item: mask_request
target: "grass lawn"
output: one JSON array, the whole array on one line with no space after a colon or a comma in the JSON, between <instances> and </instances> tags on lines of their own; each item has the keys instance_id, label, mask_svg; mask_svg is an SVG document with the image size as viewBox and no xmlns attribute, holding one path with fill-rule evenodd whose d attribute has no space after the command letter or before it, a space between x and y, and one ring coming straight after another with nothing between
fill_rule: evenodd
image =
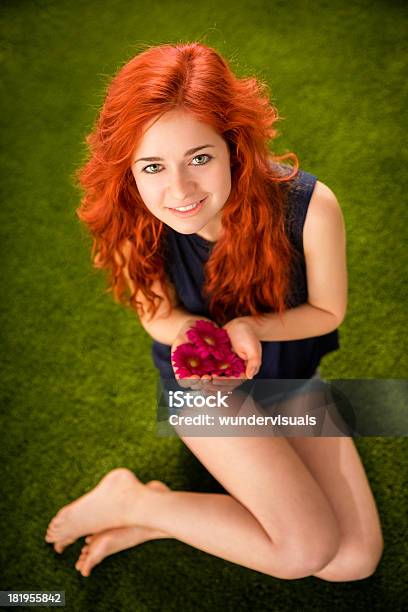
<instances>
[{"instance_id":1,"label":"grass lawn","mask_svg":"<svg viewBox=\"0 0 408 612\"><path fill-rule=\"evenodd\" d=\"M87 491L109 470L122 465L134 470L143 481L158 478L177 490L218 491L220 487L178 439L156 436L155 393L156 374L150 356L150 340L131 311L117 306L106 292L104 279L90 264L90 240L74 215L80 196L71 178L86 156L84 140L93 123L110 76L144 44L200 39L222 52L241 76L254 73L268 82L282 118L276 152L296 151L302 168L316 175L335 192L343 209L348 234L349 304L347 317L341 328L341 350L327 356L320 367L325 378L403 378L407 376L406 323L407 207L402 200L407 191L406 153L403 149L402 103L406 79L406 12L400 2L326 0L203 2L174 1L78 0L2 1L3 123L1 234L2 268L1 500L0 590L66 590L67 610L150 612L156 610L324 610L407 609L408 602L403 596L403 568L407 561L406 527L407 505L403 469L407 462L406 438L368 438L356 440L381 514L386 550L375 576L361 582L338 584L311 578L291 582L275 579L218 559L174 540L153 541L111 557L98 566L89 579L82 578L73 567L83 543L77 542L60 557L42 540L48 521L62 505Z\"/></svg>"}]
</instances>

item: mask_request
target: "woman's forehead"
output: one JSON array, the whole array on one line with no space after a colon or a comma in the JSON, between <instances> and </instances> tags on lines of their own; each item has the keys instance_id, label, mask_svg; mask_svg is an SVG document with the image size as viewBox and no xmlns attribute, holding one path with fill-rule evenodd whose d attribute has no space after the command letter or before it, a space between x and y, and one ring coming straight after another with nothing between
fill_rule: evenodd
<instances>
[{"instance_id":1,"label":"woman's forehead","mask_svg":"<svg viewBox=\"0 0 408 612\"><path fill-rule=\"evenodd\" d=\"M174 110L163 114L157 117L147 125L137 146L135 152L135 157L145 156L162 155L177 151L185 154L188 150L199 146L202 147L207 144L216 147L221 145L224 141L218 134L213 127L196 119L192 114L179 110Z\"/></svg>"}]
</instances>

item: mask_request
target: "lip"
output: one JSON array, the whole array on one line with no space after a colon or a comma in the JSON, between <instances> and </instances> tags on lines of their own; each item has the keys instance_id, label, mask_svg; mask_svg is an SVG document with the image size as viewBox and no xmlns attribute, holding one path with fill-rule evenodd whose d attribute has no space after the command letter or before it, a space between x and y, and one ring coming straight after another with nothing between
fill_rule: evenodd
<instances>
[{"instance_id":1,"label":"lip","mask_svg":"<svg viewBox=\"0 0 408 612\"><path fill-rule=\"evenodd\" d=\"M172 212L175 215L182 218L189 217L196 215L202 208L205 203L207 196L200 200L198 204L195 208L188 211L179 211L174 208L168 208L168 210ZM184 206L188 206L187 204Z\"/></svg>"}]
</instances>

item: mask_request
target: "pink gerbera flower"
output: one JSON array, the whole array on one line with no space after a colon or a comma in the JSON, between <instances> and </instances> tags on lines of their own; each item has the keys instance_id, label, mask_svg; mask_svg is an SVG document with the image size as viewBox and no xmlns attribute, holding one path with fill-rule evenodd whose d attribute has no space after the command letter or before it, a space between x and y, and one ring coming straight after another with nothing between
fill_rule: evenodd
<instances>
[{"instance_id":1,"label":"pink gerbera flower","mask_svg":"<svg viewBox=\"0 0 408 612\"><path fill-rule=\"evenodd\" d=\"M231 345L229 337L226 331L217 327L213 323L204 320L200 320L191 328L186 333L188 340L195 345L199 354L203 357L213 356L216 360L221 359L226 352L231 351Z\"/></svg>"},{"instance_id":2,"label":"pink gerbera flower","mask_svg":"<svg viewBox=\"0 0 408 612\"><path fill-rule=\"evenodd\" d=\"M172 354L172 360L176 369L176 374L182 378L187 378L195 375L202 376L206 374L210 374L214 368L215 364L213 360L210 356L204 357L199 353L196 347L189 343L185 343L178 346Z\"/></svg>"},{"instance_id":3,"label":"pink gerbera flower","mask_svg":"<svg viewBox=\"0 0 408 612\"><path fill-rule=\"evenodd\" d=\"M245 372L245 363L239 356L232 352L228 352L223 355L221 359L217 360L216 366L213 371L212 374L219 376L232 377L238 377Z\"/></svg>"}]
</instances>

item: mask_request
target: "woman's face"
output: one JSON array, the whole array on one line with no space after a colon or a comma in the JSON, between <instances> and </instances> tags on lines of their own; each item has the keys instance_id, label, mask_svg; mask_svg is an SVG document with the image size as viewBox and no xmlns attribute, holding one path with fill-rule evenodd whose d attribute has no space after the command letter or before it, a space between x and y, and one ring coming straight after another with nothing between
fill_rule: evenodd
<instances>
[{"instance_id":1,"label":"woman's face","mask_svg":"<svg viewBox=\"0 0 408 612\"><path fill-rule=\"evenodd\" d=\"M221 211L230 194L231 188L231 177L229 151L227 143L213 128L206 124L198 121L186 112L177 110L168 112L163 115L146 129L134 153L132 164L132 172L140 195L146 206L153 215L178 232L184 234L197 233L206 239L214 241L218 239L221 231Z\"/></svg>"}]
</instances>

